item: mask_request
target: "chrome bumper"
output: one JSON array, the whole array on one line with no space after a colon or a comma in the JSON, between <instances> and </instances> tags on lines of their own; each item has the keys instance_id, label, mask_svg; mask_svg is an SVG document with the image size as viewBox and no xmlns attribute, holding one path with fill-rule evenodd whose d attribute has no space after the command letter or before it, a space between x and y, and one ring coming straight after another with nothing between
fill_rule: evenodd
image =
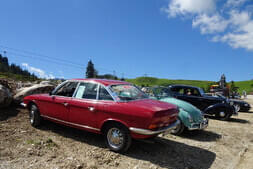
<instances>
[{"instance_id":1,"label":"chrome bumper","mask_svg":"<svg viewBox=\"0 0 253 169\"><path fill-rule=\"evenodd\" d=\"M27 104L26 104L22 102L22 103L19 104L23 107L27 107Z\"/></svg>"},{"instance_id":2,"label":"chrome bumper","mask_svg":"<svg viewBox=\"0 0 253 169\"><path fill-rule=\"evenodd\" d=\"M178 119L177 121L173 123L166 127L162 128L163 129L152 131L154 130L143 129L131 127L129 128L130 130L131 131L138 134L147 135L154 135L166 132L168 132L176 128L177 124L178 126L180 122Z\"/></svg>"},{"instance_id":3,"label":"chrome bumper","mask_svg":"<svg viewBox=\"0 0 253 169\"><path fill-rule=\"evenodd\" d=\"M202 130L206 128L207 128L208 124L208 119L204 119L202 123L193 123L190 125L191 126L187 128L190 130Z\"/></svg>"}]
</instances>

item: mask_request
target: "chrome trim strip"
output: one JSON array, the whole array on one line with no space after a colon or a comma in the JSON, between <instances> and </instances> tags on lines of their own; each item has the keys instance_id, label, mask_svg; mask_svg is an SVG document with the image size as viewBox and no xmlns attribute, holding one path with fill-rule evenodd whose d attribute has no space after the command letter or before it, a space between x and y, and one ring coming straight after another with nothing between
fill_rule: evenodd
<instances>
[{"instance_id":1,"label":"chrome trim strip","mask_svg":"<svg viewBox=\"0 0 253 169\"><path fill-rule=\"evenodd\" d=\"M88 126L84 125L77 124L65 121L50 117L45 115L40 115L43 117L53 120L64 123L76 126L88 129L97 130L95 131L100 131L100 129Z\"/></svg>"},{"instance_id":2,"label":"chrome trim strip","mask_svg":"<svg viewBox=\"0 0 253 169\"><path fill-rule=\"evenodd\" d=\"M147 135L153 135L162 133L167 132L168 132L176 128L176 127L180 122L178 119L177 121L164 128L163 129L154 131L146 129L143 129L131 127L129 128L130 130L131 131L138 134Z\"/></svg>"},{"instance_id":3,"label":"chrome trim strip","mask_svg":"<svg viewBox=\"0 0 253 169\"><path fill-rule=\"evenodd\" d=\"M27 107L27 104L26 104L22 102L22 103L19 104L23 107Z\"/></svg>"}]
</instances>

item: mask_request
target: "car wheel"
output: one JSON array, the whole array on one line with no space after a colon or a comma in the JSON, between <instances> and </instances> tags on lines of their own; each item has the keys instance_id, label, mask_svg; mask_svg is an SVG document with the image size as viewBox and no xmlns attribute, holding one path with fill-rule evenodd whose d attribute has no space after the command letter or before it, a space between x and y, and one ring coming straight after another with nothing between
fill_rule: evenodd
<instances>
[{"instance_id":1,"label":"car wheel","mask_svg":"<svg viewBox=\"0 0 253 169\"><path fill-rule=\"evenodd\" d=\"M114 123L116 124L112 124L107 127L104 134L105 134L105 139L107 147L111 150L117 152L123 152L127 151L131 144L132 139L129 131L125 126L118 124Z\"/></svg>"},{"instance_id":2,"label":"car wheel","mask_svg":"<svg viewBox=\"0 0 253 169\"><path fill-rule=\"evenodd\" d=\"M240 111L240 105L236 104L233 106L235 107L235 111L238 112Z\"/></svg>"},{"instance_id":3,"label":"car wheel","mask_svg":"<svg viewBox=\"0 0 253 169\"><path fill-rule=\"evenodd\" d=\"M179 119L180 123L178 124L176 128L171 131L171 134L178 135L180 135L185 129L185 127L182 121Z\"/></svg>"},{"instance_id":4,"label":"car wheel","mask_svg":"<svg viewBox=\"0 0 253 169\"><path fill-rule=\"evenodd\" d=\"M29 114L30 120L30 124L34 127L38 127L40 125L41 121L41 119L38 107L34 104L32 104L30 110Z\"/></svg>"},{"instance_id":5,"label":"car wheel","mask_svg":"<svg viewBox=\"0 0 253 169\"><path fill-rule=\"evenodd\" d=\"M231 116L232 115L228 113L227 110L223 109L219 109L216 113L215 115L218 119L223 120L228 120Z\"/></svg>"}]
</instances>

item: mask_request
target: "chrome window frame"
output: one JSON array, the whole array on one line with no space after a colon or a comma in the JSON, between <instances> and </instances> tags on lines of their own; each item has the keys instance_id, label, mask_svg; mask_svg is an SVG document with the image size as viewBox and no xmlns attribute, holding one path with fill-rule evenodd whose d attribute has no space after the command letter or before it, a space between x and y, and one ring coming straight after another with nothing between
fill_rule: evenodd
<instances>
[{"instance_id":1,"label":"chrome window frame","mask_svg":"<svg viewBox=\"0 0 253 169\"><path fill-rule=\"evenodd\" d=\"M52 91L52 95L51 96L63 97L75 99L79 99L75 97L76 94L79 87L81 83L91 83L99 85L96 87L98 87L97 92L96 99L91 99L81 98L80 99L89 100L95 100L99 101L99 88L100 85L105 88L112 98L114 100L100 100L100 101L104 101L121 102L125 102L123 101L119 101L114 97L112 91L108 88L112 85L106 86L100 83L92 81L78 80L67 80L65 81L60 84ZM76 82L77 84L77 86L72 96L73 97L62 96L53 94L57 91L57 90L67 83L69 82ZM120 85L118 84L112 84L115 85ZM134 86L136 87L137 86L133 85ZM140 91L142 92L141 89ZM131 83L130 85L132 85Z\"/></svg>"},{"instance_id":2,"label":"chrome window frame","mask_svg":"<svg viewBox=\"0 0 253 169\"><path fill-rule=\"evenodd\" d=\"M114 100L100 100L103 101L110 101L117 102L116 98L114 97L113 97L112 93L109 88L103 85L104 84L99 84L99 88L98 92L99 90L98 95L98 100L99 100L100 86L104 88L109 94L112 98Z\"/></svg>"},{"instance_id":3,"label":"chrome window frame","mask_svg":"<svg viewBox=\"0 0 253 169\"><path fill-rule=\"evenodd\" d=\"M74 93L73 94L72 98L75 99L91 100L98 100L99 84L100 86L100 84L96 82L89 81L85 82L87 81L75 80L74 81L78 82L78 85ZM79 87L81 83L89 83L96 84L97 85L97 89L96 98L95 99L81 98L77 98L75 97Z\"/></svg>"},{"instance_id":4,"label":"chrome window frame","mask_svg":"<svg viewBox=\"0 0 253 169\"><path fill-rule=\"evenodd\" d=\"M79 84L80 82L72 80L67 80L65 81L60 84L52 91L52 95L50 96L64 97L69 98L73 98L73 96L76 92L77 91L77 87L79 87ZM69 97L67 96L56 95L55 93L56 91L67 83L69 83L70 82L76 82L77 84L76 88L72 96Z\"/></svg>"}]
</instances>

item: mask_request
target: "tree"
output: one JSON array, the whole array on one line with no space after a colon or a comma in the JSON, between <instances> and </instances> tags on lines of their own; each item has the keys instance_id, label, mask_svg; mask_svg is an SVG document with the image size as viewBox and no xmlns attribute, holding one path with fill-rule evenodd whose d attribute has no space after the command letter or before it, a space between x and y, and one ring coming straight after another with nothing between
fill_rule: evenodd
<instances>
[{"instance_id":1,"label":"tree","mask_svg":"<svg viewBox=\"0 0 253 169\"><path fill-rule=\"evenodd\" d=\"M18 75L22 75L24 77L29 78L34 80L37 79L37 75L36 77L33 73L33 75L28 71L27 70L23 70L20 66L13 64L9 64L8 58L7 57L3 57L0 53L0 72L2 72L8 74L10 73Z\"/></svg>"},{"instance_id":2,"label":"tree","mask_svg":"<svg viewBox=\"0 0 253 169\"><path fill-rule=\"evenodd\" d=\"M94 65L91 60L89 60L86 70L86 78L93 78L97 77L98 72L97 71L94 67Z\"/></svg>"}]
</instances>

